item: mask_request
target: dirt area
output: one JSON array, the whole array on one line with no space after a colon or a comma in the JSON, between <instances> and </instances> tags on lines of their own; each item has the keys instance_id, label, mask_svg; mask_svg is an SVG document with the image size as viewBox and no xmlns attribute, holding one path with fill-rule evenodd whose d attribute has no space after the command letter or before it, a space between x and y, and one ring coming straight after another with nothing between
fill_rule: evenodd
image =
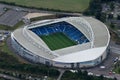
<instances>
[{"instance_id":1,"label":"dirt area","mask_svg":"<svg viewBox=\"0 0 120 80\"><path fill-rule=\"evenodd\" d=\"M53 15L55 14L43 13L29 13L23 18L29 19L38 17L49 16Z\"/></svg>"}]
</instances>

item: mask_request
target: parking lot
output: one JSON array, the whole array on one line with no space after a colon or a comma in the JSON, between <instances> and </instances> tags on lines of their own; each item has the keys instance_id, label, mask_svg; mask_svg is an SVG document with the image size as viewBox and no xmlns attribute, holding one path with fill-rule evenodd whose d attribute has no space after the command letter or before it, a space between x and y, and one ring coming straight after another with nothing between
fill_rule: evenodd
<instances>
[{"instance_id":1,"label":"parking lot","mask_svg":"<svg viewBox=\"0 0 120 80\"><path fill-rule=\"evenodd\" d=\"M0 15L1 15L5 12L4 8L5 6L4 5L0 5Z\"/></svg>"},{"instance_id":2,"label":"parking lot","mask_svg":"<svg viewBox=\"0 0 120 80\"><path fill-rule=\"evenodd\" d=\"M13 10L7 10L9 11L5 12L6 13L1 16L0 17L0 24L4 25L11 26L11 27L18 23L22 18L24 16L28 13L26 12L19 11Z\"/></svg>"}]
</instances>

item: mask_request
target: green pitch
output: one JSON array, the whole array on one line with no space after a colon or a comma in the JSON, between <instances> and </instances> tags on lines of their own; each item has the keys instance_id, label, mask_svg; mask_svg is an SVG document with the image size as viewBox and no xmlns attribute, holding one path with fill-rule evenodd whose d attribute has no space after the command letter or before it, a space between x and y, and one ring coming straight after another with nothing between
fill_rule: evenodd
<instances>
[{"instance_id":1,"label":"green pitch","mask_svg":"<svg viewBox=\"0 0 120 80\"><path fill-rule=\"evenodd\" d=\"M77 42L73 41L67 37L67 36L62 33L55 33L53 34L40 36L42 40L46 43L51 50L55 50L67 47L72 46L77 44Z\"/></svg>"},{"instance_id":2,"label":"green pitch","mask_svg":"<svg viewBox=\"0 0 120 80\"><path fill-rule=\"evenodd\" d=\"M82 12L88 8L90 0L0 0L0 1L11 2L12 2L18 5L22 5L30 7L45 8L58 10L71 11L76 12L74 11L81 12Z\"/></svg>"}]
</instances>

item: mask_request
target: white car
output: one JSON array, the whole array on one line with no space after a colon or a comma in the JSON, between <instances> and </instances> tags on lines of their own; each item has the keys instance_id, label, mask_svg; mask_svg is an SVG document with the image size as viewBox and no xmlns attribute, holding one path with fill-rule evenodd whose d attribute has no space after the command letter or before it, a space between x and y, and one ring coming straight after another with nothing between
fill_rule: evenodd
<instances>
[{"instance_id":1,"label":"white car","mask_svg":"<svg viewBox=\"0 0 120 80\"><path fill-rule=\"evenodd\" d=\"M93 75L93 73L92 72L88 72L88 75Z\"/></svg>"},{"instance_id":2,"label":"white car","mask_svg":"<svg viewBox=\"0 0 120 80\"><path fill-rule=\"evenodd\" d=\"M106 67L104 66L100 66L101 69L104 69Z\"/></svg>"}]
</instances>

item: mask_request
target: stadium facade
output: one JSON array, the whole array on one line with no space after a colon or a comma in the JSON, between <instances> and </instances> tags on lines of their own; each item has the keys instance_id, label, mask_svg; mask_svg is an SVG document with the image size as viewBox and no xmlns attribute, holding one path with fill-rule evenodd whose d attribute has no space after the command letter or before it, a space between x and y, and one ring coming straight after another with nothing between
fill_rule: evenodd
<instances>
[{"instance_id":1,"label":"stadium facade","mask_svg":"<svg viewBox=\"0 0 120 80\"><path fill-rule=\"evenodd\" d=\"M64 68L75 68L90 67L95 66L99 64L106 58L108 54L109 48L110 35L106 25L98 20L91 17L66 17L68 18L53 19L45 20L36 22L29 25L27 25L22 28L16 29L11 35L11 39L12 47L16 50L19 55L33 62L37 63L41 63L52 66ZM65 34L68 38L77 43L74 45L65 47L52 50L47 44L40 36L46 36L55 33L61 33ZM54 45L55 42L53 41L51 45L55 46ZM60 43L58 46L61 45Z\"/></svg>"}]
</instances>

